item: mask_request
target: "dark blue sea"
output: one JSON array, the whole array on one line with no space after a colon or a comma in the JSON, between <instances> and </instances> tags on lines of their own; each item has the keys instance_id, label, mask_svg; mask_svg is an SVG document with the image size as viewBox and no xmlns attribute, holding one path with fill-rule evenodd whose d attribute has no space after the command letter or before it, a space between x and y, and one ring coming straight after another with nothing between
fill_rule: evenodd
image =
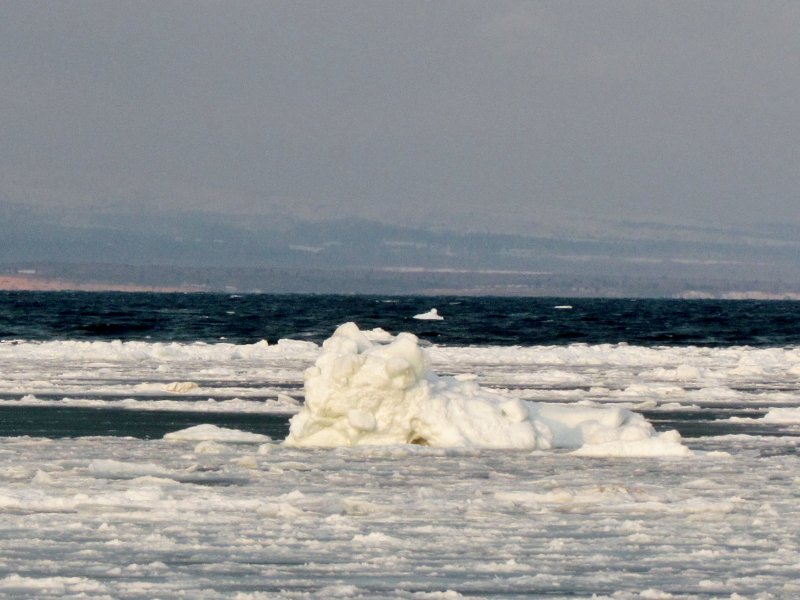
<instances>
[{"instance_id":1,"label":"dark blue sea","mask_svg":"<svg viewBox=\"0 0 800 600\"><path fill-rule=\"evenodd\" d=\"M0 340L126 340L251 343L264 339L273 342L283 338L323 342L341 322L354 321L363 329L381 327L391 332L410 331L438 345L543 345L619 343L648 346L791 346L800 344L800 302L637 299L451 297L393 297L325 295L252 295L56 292L4 292L0 294ZM435 307L444 318L441 322L417 320L412 317Z\"/></svg>"}]
</instances>

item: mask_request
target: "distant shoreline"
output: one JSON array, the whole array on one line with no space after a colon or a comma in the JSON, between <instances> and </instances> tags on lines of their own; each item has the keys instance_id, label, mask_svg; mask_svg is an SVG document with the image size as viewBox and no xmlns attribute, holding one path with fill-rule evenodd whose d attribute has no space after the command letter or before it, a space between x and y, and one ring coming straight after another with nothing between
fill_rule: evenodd
<instances>
[{"instance_id":1,"label":"distant shoreline","mask_svg":"<svg viewBox=\"0 0 800 600\"><path fill-rule=\"evenodd\" d=\"M30 275L0 275L0 291L77 291L110 292L116 291L125 292L154 292L171 293L202 292L207 290L198 286L153 286L134 284L126 284L102 282L79 282L65 279L38 277Z\"/></svg>"},{"instance_id":2,"label":"distant shoreline","mask_svg":"<svg viewBox=\"0 0 800 600\"><path fill-rule=\"evenodd\" d=\"M328 292L321 291L315 292L304 291L290 292L284 290L271 292L257 291L216 289L199 285L151 285L94 281L81 281L32 275L6 274L0 276L0 292L18 291L23 292L67 292L71 291L92 292L126 292L179 293L228 293L251 294L265 293L284 294L288 293L307 294L328 294L339 295L343 292L332 291ZM800 292L773 293L755 290L739 291L724 291L714 294L689 290L682 293L661 297L651 296L629 296L636 299L659 298L681 300L723 300L800 301ZM495 294L478 293L474 290L449 289L408 294L388 294L388 295L457 296L491 296ZM566 296L562 294L525 294L520 297L595 297L599 298L610 297L620 298L626 296ZM369 292L356 292L357 295L369 294ZM384 292L372 292L380 295Z\"/></svg>"}]
</instances>

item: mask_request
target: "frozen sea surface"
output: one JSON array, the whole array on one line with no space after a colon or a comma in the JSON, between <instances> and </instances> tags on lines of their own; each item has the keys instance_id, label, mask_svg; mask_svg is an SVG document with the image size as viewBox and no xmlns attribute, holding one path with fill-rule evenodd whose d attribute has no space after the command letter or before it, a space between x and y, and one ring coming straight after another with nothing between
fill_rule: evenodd
<instances>
[{"instance_id":1,"label":"frozen sea surface","mask_svg":"<svg viewBox=\"0 0 800 600\"><path fill-rule=\"evenodd\" d=\"M748 438L734 457L708 456L677 460L583 460L565 454L485 451L468 453L413 447L295 450L276 444L174 442L110 437L51 440L20 438L3 441L0 499L1 594L6 597L179 598L436 597L449 590L465 597L592 597L698 597L793 597L800 592L798 456L776 452L780 445ZM737 450L737 440L713 443L720 449Z\"/></svg>"},{"instance_id":2,"label":"frozen sea surface","mask_svg":"<svg viewBox=\"0 0 800 600\"><path fill-rule=\"evenodd\" d=\"M794 347L641 347L618 344L497 347L431 346L428 351L437 372L470 378L513 399L588 405L621 405L642 413L661 430L677 428L695 456L683 458L582 458L563 451L449 450L414 446L301 449L280 444L290 416L301 408L303 372L321 353L316 343L297 341L266 344L63 341L0 342L0 597L9 598L524 598L791 598L800 596L800 417L800 350ZM214 424L168 440L165 434L203 424Z\"/></svg>"}]
</instances>

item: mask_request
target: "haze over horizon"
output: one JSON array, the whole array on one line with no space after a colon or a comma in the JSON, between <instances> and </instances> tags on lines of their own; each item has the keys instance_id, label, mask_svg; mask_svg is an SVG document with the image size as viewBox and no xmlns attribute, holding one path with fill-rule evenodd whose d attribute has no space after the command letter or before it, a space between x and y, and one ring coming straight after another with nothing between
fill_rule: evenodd
<instances>
[{"instance_id":1,"label":"haze over horizon","mask_svg":"<svg viewBox=\"0 0 800 600\"><path fill-rule=\"evenodd\" d=\"M800 5L793 2L435 2L124 2L84 0L67 3L4 2L0 7L0 220L0 263L40 260L203 265L290 265L556 270L567 272L681 274L796 281L800 276L800 37Z\"/></svg>"}]
</instances>

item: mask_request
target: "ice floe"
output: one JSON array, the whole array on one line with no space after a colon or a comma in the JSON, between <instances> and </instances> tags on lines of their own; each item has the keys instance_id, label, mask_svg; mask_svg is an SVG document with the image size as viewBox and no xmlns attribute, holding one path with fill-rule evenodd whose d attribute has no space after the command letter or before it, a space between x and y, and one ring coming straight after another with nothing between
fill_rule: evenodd
<instances>
[{"instance_id":1,"label":"ice floe","mask_svg":"<svg viewBox=\"0 0 800 600\"><path fill-rule=\"evenodd\" d=\"M417 314L412 318L419 320L442 320L445 318L439 314L437 308L433 308L428 311L424 313Z\"/></svg>"},{"instance_id":2,"label":"ice floe","mask_svg":"<svg viewBox=\"0 0 800 600\"><path fill-rule=\"evenodd\" d=\"M209 424L202 424L181 430L165 434L164 439L171 441L197 441L202 442L207 441L233 443L263 443L271 440L268 436L234 429L224 428Z\"/></svg>"}]
</instances>

